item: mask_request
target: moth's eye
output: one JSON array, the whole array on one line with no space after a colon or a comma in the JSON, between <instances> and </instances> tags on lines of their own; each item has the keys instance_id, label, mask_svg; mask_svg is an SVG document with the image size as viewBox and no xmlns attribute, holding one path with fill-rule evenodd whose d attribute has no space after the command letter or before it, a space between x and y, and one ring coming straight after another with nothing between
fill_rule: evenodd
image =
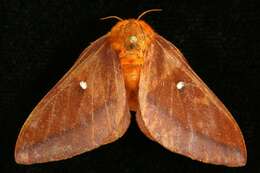
<instances>
[{"instance_id":1,"label":"moth's eye","mask_svg":"<svg viewBox=\"0 0 260 173\"><path fill-rule=\"evenodd\" d=\"M137 47L137 42L138 40L136 36L134 35L132 35L128 37L127 45L127 49L129 50L133 49Z\"/></svg>"},{"instance_id":2,"label":"moth's eye","mask_svg":"<svg viewBox=\"0 0 260 173\"><path fill-rule=\"evenodd\" d=\"M135 35L131 35L130 37L129 35L129 42L132 44L136 44L138 40L136 36Z\"/></svg>"}]
</instances>

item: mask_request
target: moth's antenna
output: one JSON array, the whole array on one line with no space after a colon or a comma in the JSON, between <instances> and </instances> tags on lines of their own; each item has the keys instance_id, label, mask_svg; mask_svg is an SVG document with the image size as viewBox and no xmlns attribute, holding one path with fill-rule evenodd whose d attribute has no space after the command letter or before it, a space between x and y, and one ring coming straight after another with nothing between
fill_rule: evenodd
<instances>
[{"instance_id":1,"label":"moth's antenna","mask_svg":"<svg viewBox=\"0 0 260 173\"><path fill-rule=\"evenodd\" d=\"M154 12L162 11L162 9L151 9L146 11L145 11L138 16L137 20L140 20L143 16L147 14L147 13Z\"/></svg>"},{"instance_id":2,"label":"moth's antenna","mask_svg":"<svg viewBox=\"0 0 260 173\"><path fill-rule=\"evenodd\" d=\"M100 18L100 20L112 19L116 19L120 21L123 21L123 19L117 16L108 16L106 17Z\"/></svg>"}]
</instances>

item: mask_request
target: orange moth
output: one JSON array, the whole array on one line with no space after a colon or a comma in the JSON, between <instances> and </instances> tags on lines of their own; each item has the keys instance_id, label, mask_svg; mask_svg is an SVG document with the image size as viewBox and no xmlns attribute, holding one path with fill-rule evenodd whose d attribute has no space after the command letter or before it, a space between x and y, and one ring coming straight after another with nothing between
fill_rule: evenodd
<instances>
[{"instance_id":1,"label":"orange moth","mask_svg":"<svg viewBox=\"0 0 260 173\"><path fill-rule=\"evenodd\" d=\"M154 8L143 13L136 19L124 20L116 16L111 16L106 18L117 18L119 22L108 33L97 40L82 52L79 58L72 67L56 85L52 88L31 113L22 128L18 137L15 149L15 161L20 164L30 164L54 161L66 159L94 149L102 145L110 143L121 137L126 131L130 122L130 115L129 110L135 111L137 123L141 130L147 137L173 152L207 163L233 167L246 165L247 156L246 146L240 129L230 113L222 103L193 71L180 51L171 43L155 32L147 23L140 19L145 14L152 11L160 11Z\"/></svg>"}]
</instances>

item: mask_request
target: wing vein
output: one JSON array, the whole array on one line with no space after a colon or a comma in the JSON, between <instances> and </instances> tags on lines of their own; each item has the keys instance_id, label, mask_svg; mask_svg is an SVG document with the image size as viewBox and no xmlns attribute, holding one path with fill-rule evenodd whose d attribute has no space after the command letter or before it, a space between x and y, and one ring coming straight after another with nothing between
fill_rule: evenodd
<instances>
[{"instance_id":1,"label":"wing vein","mask_svg":"<svg viewBox=\"0 0 260 173\"><path fill-rule=\"evenodd\" d=\"M45 130L45 133L43 139L46 139L47 138L49 133L50 133L50 129L53 124L53 117L55 113L54 114L55 110L56 102L56 97L53 101L52 108L50 113L48 117L48 121L47 122L49 123L45 123L47 126Z\"/></svg>"},{"instance_id":2,"label":"wing vein","mask_svg":"<svg viewBox=\"0 0 260 173\"><path fill-rule=\"evenodd\" d=\"M67 91L67 103L64 105L67 105L63 108L66 109L66 115L64 112L63 116L63 120L62 118L63 121L63 125L62 123L63 127L67 127L67 119L70 115L70 110L69 108L68 110L70 101L71 93L71 89L70 87ZM65 93L64 95L66 96Z\"/></svg>"},{"instance_id":3,"label":"wing vein","mask_svg":"<svg viewBox=\"0 0 260 173\"><path fill-rule=\"evenodd\" d=\"M92 86L91 89L91 94L92 92L91 97L91 119L92 135L92 141L94 146L96 145L95 136L95 131L94 116L94 103L95 83L96 70L97 66L98 63L96 63L94 67L92 80L91 81ZM96 61L98 62L101 60Z\"/></svg>"},{"instance_id":4,"label":"wing vein","mask_svg":"<svg viewBox=\"0 0 260 173\"><path fill-rule=\"evenodd\" d=\"M112 61L113 65L114 77L115 81L116 93L119 93L119 87L118 89L119 84L118 86L117 73L117 71L115 65L115 60L113 57ZM118 125L118 118L119 117L115 118L115 123L117 127ZM117 109L121 109L123 108L119 108Z\"/></svg>"},{"instance_id":5,"label":"wing vein","mask_svg":"<svg viewBox=\"0 0 260 173\"><path fill-rule=\"evenodd\" d=\"M107 104L107 102L105 101L105 105L106 115L108 126L110 132L112 132L112 126L109 115L110 115L109 112ZM110 84L110 79L108 78L106 78L106 83L107 89L106 87L107 92L105 93L110 93L110 87L111 89ZM111 99L110 98L106 98L104 99L107 100ZM106 96L107 97L107 96L110 97L110 95L106 95Z\"/></svg>"}]
</instances>

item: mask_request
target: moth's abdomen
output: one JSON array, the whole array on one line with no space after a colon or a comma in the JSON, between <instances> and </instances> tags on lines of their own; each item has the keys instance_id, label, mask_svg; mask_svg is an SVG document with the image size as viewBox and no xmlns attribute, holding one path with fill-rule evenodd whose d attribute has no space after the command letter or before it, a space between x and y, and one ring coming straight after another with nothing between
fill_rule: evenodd
<instances>
[{"instance_id":1,"label":"moth's abdomen","mask_svg":"<svg viewBox=\"0 0 260 173\"><path fill-rule=\"evenodd\" d=\"M130 56L128 56L120 58L120 61L123 73L124 73L124 76L125 82L129 89L133 90L137 90L138 88L140 73L141 68L143 64L143 58L137 59L136 57L135 59Z\"/></svg>"},{"instance_id":2,"label":"moth's abdomen","mask_svg":"<svg viewBox=\"0 0 260 173\"><path fill-rule=\"evenodd\" d=\"M140 73L143 62L143 58L138 59L134 57L130 56L125 56L127 57L121 57L120 60L121 65L125 83L126 88L127 92L128 99L130 110L136 111L138 109L137 94L137 93L139 86Z\"/></svg>"}]
</instances>

